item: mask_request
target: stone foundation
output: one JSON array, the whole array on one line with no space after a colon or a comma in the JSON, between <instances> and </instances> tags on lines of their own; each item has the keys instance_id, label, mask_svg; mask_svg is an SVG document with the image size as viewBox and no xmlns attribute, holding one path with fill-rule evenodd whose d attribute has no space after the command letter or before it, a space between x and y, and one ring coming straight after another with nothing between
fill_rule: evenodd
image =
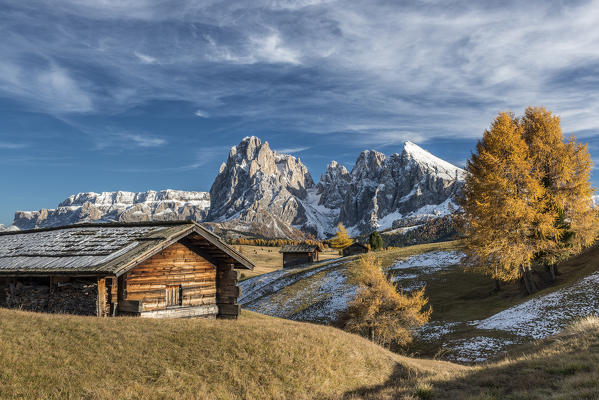
<instances>
[{"instance_id":1,"label":"stone foundation","mask_svg":"<svg viewBox=\"0 0 599 400\"><path fill-rule=\"evenodd\" d=\"M64 279L60 282L51 284L51 278L45 278L22 278L12 279L0 278L0 306L10 308L41 312L86 315L97 315L97 279Z\"/></svg>"}]
</instances>

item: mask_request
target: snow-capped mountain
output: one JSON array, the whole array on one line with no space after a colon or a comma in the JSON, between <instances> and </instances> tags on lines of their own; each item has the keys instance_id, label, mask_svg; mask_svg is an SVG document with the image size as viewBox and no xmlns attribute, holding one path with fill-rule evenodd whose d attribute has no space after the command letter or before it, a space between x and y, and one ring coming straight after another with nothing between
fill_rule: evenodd
<instances>
[{"instance_id":1,"label":"snow-capped mountain","mask_svg":"<svg viewBox=\"0 0 599 400\"><path fill-rule=\"evenodd\" d=\"M108 222L112 221L129 222L135 222L155 220L162 221L183 220L187 219L202 220L207 213L210 203L209 193L203 192L193 192L173 190L162 190L164 191L130 192L121 191L96 193L90 192L73 195L60 203L56 209L43 209L39 211L16 211L13 226L22 229L29 229L72 224L82 222Z\"/></svg>"},{"instance_id":2,"label":"snow-capped mountain","mask_svg":"<svg viewBox=\"0 0 599 400\"><path fill-rule=\"evenodd\" d=\"M387 157L383 154L375 151L363 151L359 156L350 174L343 177L343 186L346 190L341 195L343 202L340 207L336 198L321 197L318 204L330 209L340 208L339 220L356 233L362 233L378 229L390 228L395 221L408 217L442 216L450 213L449 208L456 193L462 187L465 171L435 156L413 143L405 142L403 152ZM344 183L349 179L349 184Z\"/></svg>"},{"instance_id":3,"label":"snow-capped mountain","mask_svg":"<svg viewBox=\"0 0 599 400\"><path fill-rule=\"evenodd\" d=\"M370 150L363 151L359 156L351 172L334 160L315 186L307 168L295 157L274 152L257 138L249 137L231 149L227 163L223 164L210 192L212 203L208 220L219 222L228 222L229 226L241 230L248 230L247 224L260 225L265 233L284 230L283 225L292 226L304 232L309 232L322 239L333 233L338 222L342 222L355 235L369 232L373 230L390 228L394 222L406 217L416 220L420 217L441 216L449 213L455 195L463 183L464 171L431 154L413 143L406 141L402 153L389 156Z\"/></svg>"},{"instance_id":4,"label":"snow-capped mountain","mask_svg":"<svg viewBox=\"0 0 599 400\"><path fill-rule=\"evenodd\" d=\"M411 142L406 142L402 152L388 156L373 150L362 151L350 173L342 164L332 161L316 186L305 164L297 157L278 153L256 137L246 137L238 145L231 148L226 163L222 164L209 193L168 190L163 191L82 193L71 196L54 209L16 212L12 229L28 229L94 221L103 222L113 221L132 222L155 220L180 220L189 219L206 222L220 233L238 232L267 237L300 238L309 233L319 238L325 238L335 233L337 222L342 222L353 235L368 233L376 229L413 225L420 221L449 214L456 193L463 183L465 171L438 158Z\"/></svg>"}]
</instances>

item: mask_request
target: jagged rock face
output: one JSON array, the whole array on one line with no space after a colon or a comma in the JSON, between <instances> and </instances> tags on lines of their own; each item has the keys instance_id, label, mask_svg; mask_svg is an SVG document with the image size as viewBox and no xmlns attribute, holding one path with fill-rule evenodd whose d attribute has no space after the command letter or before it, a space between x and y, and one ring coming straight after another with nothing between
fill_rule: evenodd
<instances>
[{"instance_id":1,"label":"jagged rock face","mask_svg":"<svg viewBox=\"0 0 599 400\"><path fill-rule=\"evenodd\" d=\"M240 226L261 226L262 233L275 237L293 225L302 225L306 218L301 201L307 197L307 190L314 188L314 183L308 170L298 158L288 155L282 155L270 149L268 142L262 143L257 137L247 137L238 145L231 149L226 163L223 163L210 190L211 206L207 220L214 222L236 221Z\"/></svg>"},{"instance_id":2,"label":"jagged rock face","mask_svg":"<svg viewBox=\"0 0 599 400\"><path fill-rule=\"evenodd\" d=\"M365 233L375 229L390 228L395 221L404 217L417 215L446 214L449 204L463 183L464 171L434 156L411 142L406 142L402 154L394 154L387 158L381 153L374 151L365 151L360 154L350 174L350 181L345 192L340 192L340 196L332 196L331 200L321 197L322 205L330 209L339 207L339 197L343 198L338 219L348 227L353 227L355 232ZM322 193L327 193L328 189L337 192L337 186L324 181L319 183Z\"/></svg>"},{"instance_id":3,"label":"jagged rock face","mask_svg":"<svg viewBox=\"0 0 599 400\"><path fill-rule=\"evenodd\" d=\"M340 208L343 204L345 200L345 194L347 193L351 180L351 176L345 167L333 160L327 167L326 172L322 175L318 184L316 187L316 193L320 196L319 201L319 205L324 205L329 208Z\"/></svg>"},{"instance_id":4,"label":"jagged rock face","mask_svg":"<svg viewBox=\"0 0 599 400\"><path fill-rule=\"evenodd\" d=\"M83 222L108 222L117 221L122 222L161 221L167 221L193 219L199 221L203 220L207 213L210 203L209 193L203 192L192 192L172 190L150 191L137 193L123 191L98 193L90 192L73 195L61 202L56 209L43 209L39 211L16 211L13 226L22 229L30 229L66 225Z\"/></svg>"}]
</instances>

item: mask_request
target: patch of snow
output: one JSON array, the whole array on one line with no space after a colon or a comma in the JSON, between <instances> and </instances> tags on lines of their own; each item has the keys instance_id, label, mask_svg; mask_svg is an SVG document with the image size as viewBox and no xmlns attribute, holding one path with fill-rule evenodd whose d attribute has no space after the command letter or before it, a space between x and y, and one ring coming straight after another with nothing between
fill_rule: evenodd
<instances>
[{"instance_id":1,"label":"patch of snow","mask_svg":"<svg viewBox=\"0 0 599 400\"><path fill-rule=\"evenodd\" d=\"M316 193L317 188L307 189L307 194L306 199L302 200L298 199L299 203L305 208L307 221L306 226L313 227L316 231L318 239L323 239L336 233L336 222L339 216L340 209L331 209L319 204L321 195Z\"/></svg>"},{"instance_id":2,"label":"patch of snow","mask_svg":"<svg viewBox=\"0 0 599 400\"><path fill-rule=\"evenodd\" d=\"M401 219L403 216L400 212L396 211L378 219L378 229L388 229L392 227L393 223L397 220Z\"/></svg>"},{"instance_id":3,"label":"patch of snow","mask_svg":"<svg viewBox=\"0 0 599 400\"><path fill-rule=\"evenodd\" d=\"M411 256L404 260L398 261L388 268L390 270L396 270L410 268L415 268L424 269L429 273L437 271L448 267L452 265L459 264L464 255L462 252L456 251L434 251Z\"/></svg>"},{"instance_id":4,"label":"patch of snow","mask_svg":"<svg viewBox=\"0 0 599 400\"><path fill-rule=\"evenodd\" d=\"M438 340L442 337L453 332L455 327L461 323L457 322L448 322L436 321L427 324L422 327L418 330L418 335L422 340L431 341Z\"/></svg>"},{"instance_id":5,"label":"patch of snow","mask_svg":"<svg viewBox=\"0 0 599 400\"><path fill-rule=\"evenodd\" d=\"M540 339L557 333L575 319L597 313L599 309L599 271L568 287L556 291L547 295L537 297L503 311L479 322L476 326L480 329L507 331L520 336L531 337L535 339Z\"/></svg>"},{"instance_id":6,"label":"patch of snow","mask_svg":"<svg viewBox=\"0 0 599 400\"><path fill-rule=\"evenodd\" d=\"M410 213L406 216L410 217L433 216L438 217L448 215L452 213L452 209L457 211L458 207L452 200L452 198L449 198L442 203L437 205L426 205L417 210Z\"/></svg>"},{"instance_id":7,"label":"patch of snow","mask_svg":"<svg viewBox=\"0 0 599 400\"><path fill-rule=\"evenodd\" d=\"M419 277L421 275L415 274L404 274L402 275L393 275L395 276L391 277L391 281L394 283L403 280L414 279Z\"/></svg>"},{"instance_id":8,"label":"patch of snow","mask_svg":"<svg viewBox=\"0 0 599 400\"><path fill-rule=\"evenodd\" d=\"M497 354L507 346L514 344L513 341L506 339L483 336L478 336L473 338L461 339L454 341L451 346L453 350L449 357L451 359L462 362L482 362L487 360L488 358Z\"/></svg>"},{"instance_id":9,"label":"patch of snow","mask_svg":"<svg viewBox=\"0 0 599 400\"><path fill-rule=\"evenodd\" d=\"M381 235L402 234L404 234L408 232L418 228L422 226L422 224L417 224L419 225L415 225L407 227L403 227L385 231L381 232Z\"/></svg>"},{"instance_id":10,"label":"patch of snow","mask_svg":"<svg viewBox=\"0 0 599 400\"><path fill-rule=\"evenodd\" d=\"M355 296L357 288L347 282L347 278L342 269L343 264L349 260L343 260L307 270L294 268L277 271L240 282L242 290L242 296L238 302L248 309L268 315L296 320L320 322L324 323L334 321L342 311L346 309L348 304ZM290 287L302 280L302 285L296 289L285 292ZM317 279L312 277L319 274Z\"/></svg>"}]
</instances>

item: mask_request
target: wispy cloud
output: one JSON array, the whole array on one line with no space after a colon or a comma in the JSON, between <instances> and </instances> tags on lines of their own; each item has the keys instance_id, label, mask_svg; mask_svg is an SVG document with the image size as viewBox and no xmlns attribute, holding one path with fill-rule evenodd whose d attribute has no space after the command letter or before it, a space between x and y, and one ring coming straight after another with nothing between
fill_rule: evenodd
<instances>
[{"instance_id":1,"label":"wispy cloud","mask_svg":"<svg viewBox=\"0 0 599 400\"><path fill-rule=\"evenodd\" d=\"M140 53L136 51L134 54L142 63L149 64L155 64L157 61L157 59L151 56L144 54Z\"/></svg>"},{"instance_id":2,"label":"wispy cloud","mask_svg":"<svg viewBox=\"0 0 599 400\"><path fill-rule=\"evenodd\" d=\"M124 141L129 141L136 146L141 147L159 147L167 144L167 141L165 139L151 136L147 135L137 134L124 133L115 135L120 139Z\"/></svg>"},{"instance_id":3,"label":"wispy cloud","mask_svg":"<svg viewBox=\"0 0 599 400\"><path fill-rule=\"evenodd\" d=\"M27 147L28 147L28 145L23 143L19 143L5 142L0 141L0 149L10 149L8 150L21 149Z\"/></svg>"},{"instance_id":4,"label":"wispy cloud","mask_svg":"<svg viewBox=\"0 0 599 400\"><path fill-rule=\"evenodd\" d=\"M193 114L195 115L202 118L208 118L209 116L210 115L206 112L202 110L198 110Z\"/></svg>"},{"instance_id":5,"label":"wispy cloud","mask_svg":"<svg viewBox=\"0 0 599 400\"><path fill-rule=\"evenodd\" d=\"M185 101L200 110L209 109L211 117L236 117L248 125L284 126L306 133L354 133L356 146L361 143L360 135L382 129L373 139L380 141L394 141L388 131L408 131L428 140L437 137L478 137L498 110L520 110L530 104L542 104L562 115L566 132L595 132L599 126L596 119L599 60L596 43L599 39L599 1L562 2L556 1L504 2L500 8L491 3L460 0L446 4L427 2L354 1L342 5L334 1L258 0L249 4L216 0L201 2L184 0L175 5L164 1L84 2L57 0L52 5L39 1L26 5L5 2L0 13L4 36L0 48L0 96L12 98L37 111L56 113L89 113L116 114L156 100ZM39 25L44 20L44 31L19 29ZM365 126L363 130L344 129L352 125ZM83 18L90 23L83 25L74 22Z\"/></svg>"},{"instance_id":6,"label":"wispy cloud","mask_svg":"<svg viewBox=\"0 0 599 400\"><path fill-rule=\"evenodd\" d=\"M298 147L292 147L277 149L276 151L281 154L290 154L297 153L310 149L310 147L307 147L302 146Z\"/></svg>"}]
</instances>

